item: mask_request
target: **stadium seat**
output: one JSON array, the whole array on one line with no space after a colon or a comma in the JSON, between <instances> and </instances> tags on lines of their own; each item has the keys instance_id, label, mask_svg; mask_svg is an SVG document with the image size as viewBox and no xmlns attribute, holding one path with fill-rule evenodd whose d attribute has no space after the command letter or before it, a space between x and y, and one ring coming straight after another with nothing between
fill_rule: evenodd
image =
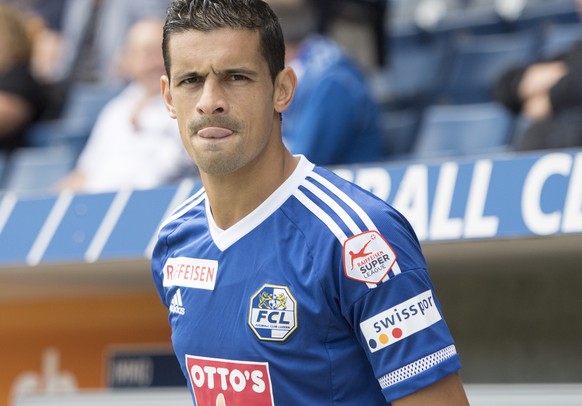
<instances>
[{"instance_id":1,"label":"stadium seat","mask_svg":"<svg viewBox=\"0 0 582 406\"><path fill-rule=\"evenodd\" d=\"M406 40L393 41L390 49L389 66L376 74L371 80L371 87L381 104L390 109L400 109L413 105L422 104L430 101L439 90L440 85L445 77L449 50L444 42L425 42L411 38Z\"/></svg>"},{"instance_id":2,"label":"stadium seat","mask_svg":"<svg viewBox=\"0 0 582 406\"><path fill-rule=\"evenodd\" d=\"M29 146L34 147L65 146L69 146L75 149L80 153L84 147L90 134L90 130L87 130L87 125L84 118L71 118L73 117L53 120L48 120L36 122L28 128L26 136Z\"/></svg>"},{"instance_id":3,"label":"stadium seat","mask_svg":"<svg viewBox=\"0 0 582 406\"><path fill-rule=\"evenodd\" d=\"M30 146L71 145L79 150L83 147L94 125L101 110L109 100L121 91L122 85L102 85L87 83L76 83L70 89L62 112L58 119L42 121L33 125L27 133L27 140Z\"/></svg>"},{"instance_id":4,"label":"stadium seat","mask_svg":"<svg viewBox=\"0 0 582 406\"><path fill-rule=\"evenodd\" d=\"M2 189L3 182L4 178L4 174L7 162L7 155L5 152L1 151L0 152L0 189Z\"/></svg>"},{"instance_id":5,"label":"stadium seat","mask_svg":"<svg viewBox=\"0 0 582 406\"><path fill-rule=\"evenodd\" d=\"M444 87L439 97L439 102L448 104L457 103L475 103L492 101L492 86L495 81L506 69L533 61L537 57L538 37L530 31L525 32L497 34L461 37L455 44L452 65Z\"/></svg>"},{"instance_id":6,"label":"stadium seat","mask_svg":"<svg viewBox=\"0 0 582 406\"><path fill-rule=\"evenodd\" d=\"M421 1L422 0L387 0L390 1L390 11L387 17L389 20L389 26L394 29L394 28L398 29L402 25L414 25L415 11Z\"/></svg>"},{"instance_id":7,"label":"stadium seat","mask_svg":"<svg viewBox=\"0 0 582 406\"><path fill-rule=\"evenodd\" d=\"M542 44L540 52L540 56L545 59L549 59L569 49L576 42L582 40L582 23L563 23L561 24L552 24L546 27L542 35Z\"/></svg>"},{"instance_id":8,"label":"stadium seat","mask_svg":"<svg viewBox=\"0 0 582 406\"><path fill-rule=\"evenodd\" d=\"M73 168L76 162L78 155L74 148L64 145L59 146L35 147L26 147L18 149L12 152L8 159L4 187L5 190L17 192L21 193L26 192L47 190L69 173Z\"/></svg>"},{"instance_id":9,"label":"stadium seat","mask_svg":"<svg viewBox=\"0 0 582 406\"><path fill-rule=\"evenodd\" d=\"M433 29L433 35L440 37L449 37L450 40L461 34L466 35L484 35L499 34L507 32L508 27L494 8L475 8L467 8L463 10L453 10L449 12L438 22Z\"/></svg>"},{"instance_id":10,"label":"stadium seat","mask_svg":"<svg viewBox=\"0 0 582 406\"><path fill-rule=\"evenodd\" d=\"M537 26L537 27L552 24L575 23L580 21L576 3L578 3L574 0L568 0L534 1L530 0L519 17L516 22L520 29L528 29Z\"/></svg>"},{"instance_id":11,"label":"stadium seat","mask_svg":"<svg viewBox=\"0 0 582 406\"><path fill-rule=\"evenodd\" d=\"M401 109L403 110L385 111L381 115L383 157L392 160L405 158L411 153L418 129L421 112L415 108Z\"/></svg>"},{"instance_id":12,"label":"stadium seat","mask_svg":"<svg viewBox=\"0 0 582 406\"><path fill-rule=\"evenodd\" d=\"M502 106L494 102L458 105L436 105L428 107L424 112L417 138L412 153L412 158L422 158L440 156L464 156L491 153L505 151L508 147L513 127L513 116Z\"/></svg>"}]
</instances>

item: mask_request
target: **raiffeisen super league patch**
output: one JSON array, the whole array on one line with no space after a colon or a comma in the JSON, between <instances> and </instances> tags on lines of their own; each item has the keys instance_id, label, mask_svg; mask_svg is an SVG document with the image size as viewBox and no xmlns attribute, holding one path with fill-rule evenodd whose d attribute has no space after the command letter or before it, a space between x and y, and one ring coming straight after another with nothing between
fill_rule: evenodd
<instances>
[{"instance_id":1,"label":"raiffeisen super league patch","mask_svg":"<svg viewBox=\"0 0 582 406\"><path fill-rule=\"evenodd\" d=\"M356 235L346 240L343 247L344 272L347 277L354 280L371 284L376 285L382 282L396 261L396 255L394 251L387 242L377 231L373 230Z\"/></svg>"}]
</instances>

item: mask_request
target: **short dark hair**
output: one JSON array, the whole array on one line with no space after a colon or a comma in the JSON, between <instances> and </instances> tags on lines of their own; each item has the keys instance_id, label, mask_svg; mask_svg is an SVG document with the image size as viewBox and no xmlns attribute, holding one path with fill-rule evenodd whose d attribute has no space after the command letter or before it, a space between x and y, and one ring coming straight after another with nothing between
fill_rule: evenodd
<instances>
[{"instance_id":1,"label":"short dark hair","mask_svg":"<svg viewBox=\"0 0 582 406\"><path fill-rule=\"evenodd\" d=\"M285 47L283 35L278 18L266 2L262 0L174 0L168 8L163 33L162 49L166 71L169 78L171 65L168 44L172 34L191 30L202 31L206 32L222 28L244 29L255 30L259 32L260 50L268 65L271 77L273 81L281 70L285 68Z\"/></svg>"}]
</instances>

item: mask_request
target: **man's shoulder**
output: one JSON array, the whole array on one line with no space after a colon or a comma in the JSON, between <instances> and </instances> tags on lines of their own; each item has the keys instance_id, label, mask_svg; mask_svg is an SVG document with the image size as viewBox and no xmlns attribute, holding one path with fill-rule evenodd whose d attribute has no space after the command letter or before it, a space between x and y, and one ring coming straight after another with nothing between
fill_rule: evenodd
<instances>
[{"instance_id":1,"label":"man's shoulder","mask_svg":"<svg viewBox=\"0 0 582 406\"><path fill-rule=\"evenodd\" d=\"M205 204L206 194L204 188L200 188L193 194L179 205L165 218L160 227L160 234L175 232L173 231L186 221L191 225L202 224L205 228L207 224L205 217L206 215ZM195 219L200 219L203 221L197 222Z\"/></svg>"},{"instance_id":2,"label":"man's shoulder","mask_svg":"<svg viewBox=\"0 0 582 406\"><path fill-rule=\"evenodd\" d=\"M387 203L375 195L346 179L330 169L316 166L307 177L295 195L301 205L311 213L311 217L322 220L314 224L325 224L333 231L338 228L345 229L347 234L357 231L375 228L376 221L380 218L385 217L387 213L393 210Z\"/></svg>"},{"instance_id":3,"label":"man's shoulder","mask_svg":"<svg viewBox=\"0 0 582 406\"><path fill-rule=\"evenodd\" d=\"M387 203L369 191L361 187L350 178L351 171L343 168L329 168L316 166L313 171L313 172L317 178L325 180L331 193L338 195L340 197L346 197L364 206L369 205L373 207L388 207Z\"/></svg>"}]
</instances>

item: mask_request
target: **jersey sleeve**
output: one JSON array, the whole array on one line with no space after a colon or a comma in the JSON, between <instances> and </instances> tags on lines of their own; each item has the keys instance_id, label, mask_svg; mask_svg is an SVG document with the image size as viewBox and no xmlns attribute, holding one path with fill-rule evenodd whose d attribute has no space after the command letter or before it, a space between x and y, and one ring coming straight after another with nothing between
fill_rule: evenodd
<instances>
[{"instance_id":1,"label":"jersey sleeve","mask_svg":"<svg viewBox=\"0 0 582 406\"><path fill-rule=\"evenodd\" d=\"M460 369L461 364L427 270L418 240L408 222L396 211L388 207L372 217L377 229L366 231L347 240L343 247L342 294L345 316L351 324L360 343L368 358L386 400L391 401L404 397L436 382Z\"/></svg>"},{"instance_id":2,"label":"jersey sleeve","mask_svg":"<svg viewBox=\"0 0 582 406\"><path fill-rule=\"evenodd\" d=\"M168 232L165 228L162 228L159 233L157 242L155 245L152 255L151 264L151 268L153 281L159 296L164 306L168 307L169 305L166 300L166 296L164 292L163 281L163 270L164 264L167 258L168 246L166 240Z\"/></svg>"}]
</instances>

